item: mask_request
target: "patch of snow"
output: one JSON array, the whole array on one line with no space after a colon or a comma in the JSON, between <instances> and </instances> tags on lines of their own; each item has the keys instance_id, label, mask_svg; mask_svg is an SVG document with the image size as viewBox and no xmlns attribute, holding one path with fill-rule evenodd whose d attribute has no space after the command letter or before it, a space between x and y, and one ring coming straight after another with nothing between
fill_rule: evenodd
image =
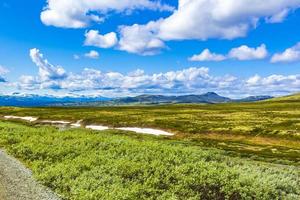
<instances>
[{"instance_id":1,"label":"patch of snow","mask_svg":"<svg viewBox=\"0 0 300 200\"><path fill-rule=\"evenodd\" d=\"M173 134L165 131L154 129L148 128L128 127L123 127L119 128L115 128L113 129L127 131L132 131L138 133L145 134L149 134L158 136L162 135L167 136L171 136L175 134ZM58 121L46 120L42 120L41 123L57 124L64 125L69 125L74 128L78 128L82 126L81 125L82 120L77 121L76 123L72 123L67 121ZM32 122L33 122L39 119L35 117L28 117L10 116L4 116L4 118L9 119L17 119L24 120ZM85 128L99 131L111 129L107 126L97 125L86 125Z\"/></svg>"},{"instance_id":2,"label":"patch of snow","mask_svg":"<svg viewBox=\"0 0 300 200\"><path fill-rule=\"evenodd\" d=\"M106 130L110 128L106 126L96 125L90 125L86 126L87 129L98 130L102 131L100 130Z\"/></svg>"},{"instance_id":3,"label":"patch of snow","mask_svg":"<svg viewBox=\"0 0 300 200\"><path fill-rule=\"evenodd\" d=\"M48 120L44 120L40 122L44 123L57 124L69 124L72 122L62 121L54 121Z\"/></svg>"},{"instance_id":4,"label":"patch of snow","mask_svg":"<svg viewBox=\"0 0 300 200\"><path fill-rule=\"evenodd\" d=\"M76 123L72 123L71 126L71 127L76 128L82 127L81 126L81 124L82 120L77 121Z\"/></svg>"},{"instance_id":5,"label":"patch of snow","mask_svg":"<svg viewBox=\"0 0 300 200\"><path fill-rule=\"evenodd\" d=\"M30 117L28 116L24 117L14 116L4 116L4 118L9 119L17 119L33 122L35 121L39 118L34 117Z\"/></svg>"},{"instance_id":6,"label":"patch of snow","mask_svg":"<svg viewBox=\"0 0 300 200\"><path fill-rule=\"evenodd\" d=\"M157 136L161 135L170 136L174 135L174 134L164 131L155 129L147 128L130 127L124 127L120 128L117 128L115 129L127 131L132 131L138 133L146 134L157 135Z\"/></svg>"}]
</instances>

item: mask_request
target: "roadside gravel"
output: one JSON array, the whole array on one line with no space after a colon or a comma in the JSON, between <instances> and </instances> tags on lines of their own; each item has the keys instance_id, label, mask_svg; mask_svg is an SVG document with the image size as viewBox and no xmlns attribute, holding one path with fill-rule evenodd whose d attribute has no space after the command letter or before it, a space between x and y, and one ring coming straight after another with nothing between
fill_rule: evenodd
<instances>
[{"instance_id":1,"label":"roadside gravel","mask_svg":"<svg viewBox=\"0 0 300 200\"><path fill-rule=\"evenodd\" d=\"M45 187L41 185L35 181L30 170L23 166L19 161L14 158L10 156L4 151L0 149L0 200L60 200L60 198L51 191Z\"/></svg>"}]
</instances>

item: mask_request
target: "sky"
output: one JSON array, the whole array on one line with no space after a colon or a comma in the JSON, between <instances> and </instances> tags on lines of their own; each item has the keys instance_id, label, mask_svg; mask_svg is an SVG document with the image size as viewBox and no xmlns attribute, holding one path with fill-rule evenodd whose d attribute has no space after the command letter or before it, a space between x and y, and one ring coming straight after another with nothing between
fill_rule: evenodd
<instances>
[{"instance_id":1,"label":"sky","mask_svg":"<svg viewBox=\"0 0 300 200\"><path fill-rule=\"evenodd\" d=\"M216 92L221 95L235 98L253 95L284 95L300 91L300 8L300 0L225 0L92 0L29 0L25 1L13 0L0 0L0 94L49 94L62 96L69 95L91 95L112 97L123 96L133 96L141 94L161 94L170 95L199 94L207 92Z\"/></svg>"}]
</instances>

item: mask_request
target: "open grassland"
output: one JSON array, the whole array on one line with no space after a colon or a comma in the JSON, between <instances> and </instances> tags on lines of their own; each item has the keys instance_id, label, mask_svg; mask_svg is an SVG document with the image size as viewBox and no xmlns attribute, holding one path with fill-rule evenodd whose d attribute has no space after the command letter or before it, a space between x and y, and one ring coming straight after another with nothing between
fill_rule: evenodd
<instances>
[{"instance_id":1,"label":"open grassland","mask_svg":"<svg viewBox=\"0 0 300 200\"><path fill-rule=\"evenodd\" d=\"M300 95L287 97L254 103L235 103L208 105L183 104L179 105L134 106L100 107L72 107L64 108L60 107L48 108L24 108L6 107L0 108L0 116L8 115L25 116L35 116L42 120L65 120L75 122L82 119L82 124L92 124L107 125L113 127L134 126L160 129L175 133L174 139L209 147L214 147L236 153L247 157L251 156L256 159L261 160L269 159L274 162L290 164L291 162L299 165L300 159ZM39 125L37 120L33 125Z\"/></svg>"},{"instance_id":2,"label":"open grassland","mask_svg":"<svg viewBox=\"0 0 300 200\"><path fill-rule=\"evenodd\" d=\"M172 131L179 134L223 133L224 134L228 133L232 134L255 135L300 139L300 101L294 102L277 102L267 101L256 103L235 103L208 105L169 105L147 106L130 106L108 107L97 107L85 108L75 107L65 108L61 107L41 108L26 108L4 107L0 108L0 115L35 116L41 119L66 120L74 121L83 119L83 123L89 124L93 123L112 126L134 126L159 128Z\"/></svg>"},{"instance_id":3,"label":"open grassland","mask_svg":"<svg viewBox=\"0 0 300 200\"><path fill-rule=\"evenodd\" d=\"M264 162L254 161L250 159L229 156L225 151L199 147L191 144L187 145L179 141L152 136L141 135L113 130L103 131L91 131L83 129L72 129L61 131L54 127L44 126L31 126L9 122L0 122L0 147L6 149L9 153L23 161L33 172L37 179L61 195L65 199L80 199L85 200L102 199L213 199L300 199L300 171L298 166L290 166Z\"/></svg>"}]
</instances>

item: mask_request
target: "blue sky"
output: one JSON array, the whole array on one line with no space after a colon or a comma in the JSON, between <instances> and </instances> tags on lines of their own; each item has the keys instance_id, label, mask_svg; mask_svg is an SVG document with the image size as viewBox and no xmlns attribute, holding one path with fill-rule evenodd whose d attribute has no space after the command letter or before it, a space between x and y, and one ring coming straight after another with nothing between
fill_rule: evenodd
<instances>
[{"instance_id":1,"label":"blue sky","mask_svg":"<svg viewBox=\"0 0 300 200\"><path fill-rule=\"evenodd\" d=\"M10 0L0 0L0 93L20 92L24 93L83 94L91 94L109 96L118 96L135 95L144 93L169 94L199 93L213 91L232 97L263 94L280 95L296 92L300 89L299 65L300 61L300 16L300 0L275 0L259 1L249 4L250 0L242 0L236 4L231 0L226 3L219 0L182 0L176 1L128 0L95 0L93 4L86 0L61 1L57 0L24 1ZM110 37L105 36L110 33Z\"/></svg>"}]
</instances>

